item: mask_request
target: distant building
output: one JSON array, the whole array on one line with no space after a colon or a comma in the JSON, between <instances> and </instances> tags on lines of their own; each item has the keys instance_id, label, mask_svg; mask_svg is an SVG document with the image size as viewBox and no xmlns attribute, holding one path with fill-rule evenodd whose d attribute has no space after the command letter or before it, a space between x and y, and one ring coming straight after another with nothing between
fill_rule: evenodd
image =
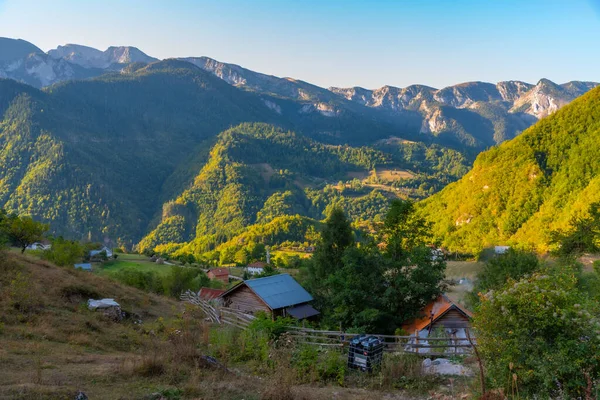
<instances>
[{"instance_id":1,"label":"distant building","mask_svg":"<svg viewBox=\"0 0 600 400\"><path fill-rule=\"evenodd\" d=\"M81 263L79 264L74 264L74 268L76 269L80 269L88 271L92 271L92 265L89 263Z\"/></svg>"},{"instance_id":2,"label":"distant building","mask_svg":"<svg viewBox=\"0 0 600 400\"><path fill-rule=\"evenodd\" d=\"M45 244L40 242L36 242L26 247L27 250L48 250L51 248L51 244Z\"/></svg>"},{"instance_id":3,"label":"distant building","mask_svg":"<svg viewBox=\"0 0 600 400\"><path fill-rule=\"evenodd\" d=\"M251 275L258 275L263 273L264 271L265 266L267 266L267 264L259 261L260 262L255 262L247 265L246 267L246 271Z\"/></svg>"},{"instance_id":4,"label":"distant building","mask_svg":"<svg viewBox=\"0 0 600 400\"><path fill-rule=\"evenodd\" d=\"M505 254L510 248L510 246L495 246L494 249L495 254L498 255Z\"/></svg>"},{"instance_id":5,"label":"distant building","mask_svg":"<svg viewBox=\"0 0 600 400\"><path fill-rule=\"evenodd\" d=\"M229 283L229 270L226 268L216 268L208 271L207 276L212 280L218 280L226 284Z\"/></svg>"},{"instance_id":6,"label":"distant building","mask_svg":"<svg viewBox=\"0 0 600 400\"><path fill-rule=\"evenodd\" d=\"M309 304L313 298L305 289L288 274L281 274L268 277L249 280L243 282L230 289L221 295L224 306L250 314L255 314L262 311L274 317L279 316L289 316L298 319L312 318L320 313Z\"/></svg>"},{"instance_id":7,"label":"distant building","mask_svg":"<svg viewBox=\"0 0 600 400\"><path fill-rule=\"evenodd\" d=\"M104 252L108 258L111 258L113 255L113 253L111 249L105 246L104 246L100 249L96 250L92 250L89 252L90 258L99 257L102 252Z\"/></svg>"}]
</instances>

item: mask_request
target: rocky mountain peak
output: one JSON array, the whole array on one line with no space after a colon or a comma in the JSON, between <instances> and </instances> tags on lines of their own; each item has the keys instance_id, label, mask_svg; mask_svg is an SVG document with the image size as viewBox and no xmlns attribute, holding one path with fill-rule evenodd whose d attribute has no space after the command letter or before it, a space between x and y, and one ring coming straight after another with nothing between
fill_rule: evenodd
<instances>
[{"instance_id":1,"label":"rocky mountain peak","mask_svg":"<svg viewBox=\"0 0 600 400\"><path fill-rule=\"evenodd\" d=\"M112 63L122 64L126 64L136 62L151 63L159 60L157 58L151 57L146 54L137 48L129 46L110 46L104 53L106 60Z\"/></svg>"}]
</instances>

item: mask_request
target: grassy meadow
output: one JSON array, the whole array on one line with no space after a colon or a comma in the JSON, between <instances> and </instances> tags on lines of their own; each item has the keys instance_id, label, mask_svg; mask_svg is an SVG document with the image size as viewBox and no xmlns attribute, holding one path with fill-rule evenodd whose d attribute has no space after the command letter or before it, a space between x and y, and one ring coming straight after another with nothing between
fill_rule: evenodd
<instances>
[{"instance_id":1,"label":"grassy meadow","mask_svg":"<svg viewBox=\"0 0 600 400\"><path fill-rule=\"evenodd\" d=\"M158 264L150 260L147 256L134 254L118 254L118 258L115 260L111 260L101 264L93 263L93 269L96 274L106 276L110 276L119 271L126 268L134 268L146 272L155 272L160 274L164 274L168 273L170 269L170 265L164 264Z\"/></svg>"}]
</instances>

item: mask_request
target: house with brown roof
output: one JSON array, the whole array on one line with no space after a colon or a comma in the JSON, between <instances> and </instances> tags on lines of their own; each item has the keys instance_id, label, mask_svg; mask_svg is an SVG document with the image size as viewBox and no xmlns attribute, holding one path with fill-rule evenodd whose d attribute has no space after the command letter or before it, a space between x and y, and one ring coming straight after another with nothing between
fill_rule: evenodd
<instances>
[{"instance_id":1,"label":"house with brown roof","mask_svg":"<svg viewBox=\"0 0 600 400\"><path fill-rule=\"evenodd\" d=\"M229 282L229 270L226 268L216 268L209 270L207 274L210 280L218 280L226 284L230 283Z\"/></svg>"},{"instance_id":2,"label":"house with brown roof","mask_svg":"<svg viewBox=\"0 0 600 400\"><path fill-rule=\"evenodd\" d=\"M413 333L417 330L420 334L429 333L438 328L450 330L469 328L473 314L468 310L452 300L447 295L440 295L437 299L429 303L421 312L421 316L404 324L402 328L409 333Z\"/></svg>"},{"instance_id":3,"label":"house with brown roof","mask_svg":"<svg viewBox=\"0 0 600 400\"><path fill-rule=\"evenodd\" d=\"M440 296L425 306L418 317L403 324L402 329L406 331L412 336L417 336L421 339L419 343L426 343L423 338L431 337L438 333L460 344L467 344L467 331L471 326L472 312L452 300L444 294ZM429 349L421 349L420 352L427 353Z\"/></svg>"}]
</instances>

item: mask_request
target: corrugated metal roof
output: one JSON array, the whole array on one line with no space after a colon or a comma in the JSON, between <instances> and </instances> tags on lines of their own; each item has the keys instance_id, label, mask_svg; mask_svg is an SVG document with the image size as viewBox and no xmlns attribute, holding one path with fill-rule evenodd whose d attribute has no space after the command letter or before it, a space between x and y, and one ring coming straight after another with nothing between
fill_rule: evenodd
<instances>
[{"instance_id":1,"label":"corrugated metal roof","mask_svg":"<svg viewBox=\"0 0 600 400\"><path fill-rule=\"evenodd\" d=\"M288 274L281 274L268 277L249 280L243 282L252 290L273 310L307 302L313 300L312 296L297 282Z\"/></svg>"},{"instance_id":2,"label":"corrugated metal roof","mask_svg":"<svg viewBox=\"0 0 600 400\"><path fill-rule=\"evenodd\" d=\"M202 287L199 292L199 297L205 300L212 300L217 298L222 294L226 291L225 290Z\"/></svg>"},{"instance_id":3,"label":"corrugated metal roof","mask_svg":"<svg viewBox=\"0 0 600 400\"><path fill-rule=\"evenodd\" d=\"M445 295L440 295L436 300L431 302L422 310L421 317L403 324L402 328L411 334L415 330L422 330L428 327L431 323L436 321L444 315L450 309L454 308L465 315L469 318L473 318L473 314L468 310L462 307L457 303L454 302Z\"/></svg>"},{"instance_id":4,"label":"corrugated metal roof","mask_svg":"<svg viewBox=\"0 0 600 400\"><path fill-rule=\"evenodd\" d=\"M286 312L293 317L297 319L302 319L307 318L321 314L309 304L302 304L300 305L286 308Z\"/></svg>"}]
</instances>

